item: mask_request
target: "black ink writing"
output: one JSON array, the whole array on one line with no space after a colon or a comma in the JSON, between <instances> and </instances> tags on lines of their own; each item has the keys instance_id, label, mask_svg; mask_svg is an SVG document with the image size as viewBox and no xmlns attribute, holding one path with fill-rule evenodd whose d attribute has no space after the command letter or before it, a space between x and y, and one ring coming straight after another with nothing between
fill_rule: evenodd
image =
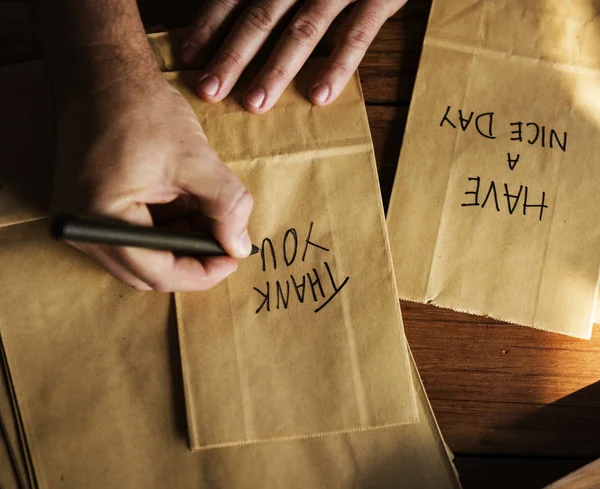
<instances>
[{"instance_id":1,"label":"black ink writing","mask_svg":"<svg viewBox=\"0 0 600 489\"><path fill-rule=\"evenodd\" d=\"M269 312L276 310L286 310L295 303L300 305L308 302L316 305L315 313L319 312L334 299L349 281L349 277L345 277L340 283L334 278L334 274L328 261L324 260L321 267L312 267L310 271L303 273L288 273L285 279L267 280L264 285L253 287L260 302L254 313ZM297 260L298 256L299 240L297 228L290 228L284 233L280 248L273 244L275 240L268 237L263 239L261 248L262 268L263 273L277 271L277 264L285 263L286 269L296 262L301 264L306 261L308 257L314 258L308 253L310 249L320 253L329 253L329 249L313 237L314 222L310 222L305 236L301 260ZM324 266L326 274L322 271Z\"/></svg>"},{"instance_id":2,"label":"black ink writing","mask_svg":"<svg viewBox=\"0 0 600 489\"><path fill-rule=\"evenodd\" d=\"M263 309L267 312L271 311L271 295L275 289L273 302L276 304L276 309L288 309L294 297L302 305L305 301L306 282L308 281L312 302L318 304L314 312L317 313L327 306L339 293L347 284L350 278L346 277L338 284L328 262L324 260L323 265L327 274L325 275L314 267L310 272L304 274L299 278L291 273L286 280L276 280L273 288L270 281L266 282L264 289L253 288L260 297L261 303L254 313L258 314ZM292 286L295 291L295 296L290 293Z\"/></svg>"},{"instance_id":3,"label":"black ink writing","mask_svg":"<svg viewBox=\"0 0 600 489\"><path fill-rule=\"evenodd\" d=\"M340 285L336 287L335 281L328 263L325 261L325 266L327 270L330 280L334 290L333 294L320 306L314 312L318 312L326 306L339 292L345 286L349 279L347 276Z\"/></svg>"},{"instance_id":4,"label":"black ink writing","mask_svg":"<svg viewBox=\"0 0 600 489\"><path fill-rule=\"evenodd\" d=\"M311 277L309 272L307 275L312 295L315 302L321 299L319 298L324 298L325 296L319 275L316 269L312 268L315 275L314 281ZM315 289L317 285L320 292L321 297L318 298Z\"/></svg>"},{"instance_id":5,"label":"black ink writing","mask_svg":"<svg viewBox=\"0 0 600 489\"><path fill-rule=\"evenodd\" d=\"M511 153L508 153L508 165L510 170L513 171L518 163L520 158L520 154L517 154L517 155L514 159L511 155Z\"/></svg>"},{"instance_id":6,"label":"black ink writing","mask_svg":"<svg viewBox=\"0 0 600 489\"><path fill-rule=\"evenodd\" d=\"M290 228L285 232L281 249L281 253L284 261L287 267L291 266L296 259L298 251L298 234L296 228ZM270 256L271 266L272 270L277 270L277 257L276 248L270 238L264 238L261 247L262 269L263 272L267 271L268 256ZM305 261L309 246L311 246L328 253L329 249L310 240L315 223L311 222L305 239L304 247L301 261Z\"/></svg>"},{"instance_id":7,"label":"black ink writing","mask_svg":"<svg viewBox=\"0 0 600 489\"><path fill-rule=\"evenodd\" d=\"M277 302L277 306L276 304L277 309L280 309L280 298L284 309L287 309L289 301L290 289L290 283L286 279L285 283L286 287L286 292L284 297L283 289L280 282L276 280Z\"/></svg>"},{"instance_id":8,"label":"black ink writing","mask_svg":"<svg viewBox=\"0 0 600 489\"><path fill-rule=\"evenodd\" d=\"M516 207L519 202L523 188L523 185L520 184L518 194L514 195L510 194L508 184L505 183L504 186L505 190L503 195L506 197L507 205L508 210L511 215L513 214ZM515 199L511 206L511 198Z\"/></svg>"},{"instance_id":9,"label":"black ink writing","mask_svg":"<svg viewBox=\"0 0 600 489\"><path fill-rule=\"evenodd\" d=\"M468 178L469 181L475 181L476 183L475 190L471 191L467 191L463 193L466 195L473 195L475 196L475 200L473 202L463 203L460 205L464 207L473 206L479 206L479 199L478 201L480 186L480 181L481 181L480 177L476 177L474 178Z\"/></svg>"},{"instance_id":10,"label":"black ink writing","mask_svg":"<svg viewBox=\"0 0 600 489\"><path fill-rule=\"evenodd\" d=\"M286 266L290 266L295 260L297 253L298 239L296 230L293 228L286 231L284 238L283 249ZM287 253L288 249L288 237L292 235L293 241L293 255L289 259Z\"/></svg>"},{"instance_id":11,"label":"black ink writing","mask_svg":"<svg viewBox=\"0 0 600 489\"><path fill-rule=\"evenodd\" d=\"M328 251L330 250L326 248L311 241L310 240L313 228L314 223L312 221L309 228L308 235L305 241L305 246L304 251L302 256L302 260L304 263L307 251L309 245L311 245L315 247L324 251Z\"/></svg>"},{"instance_id":12,"label":"black ink writing","mask_svg":"<svg viewBox=\"0 0 600 489\"><path fill-rule=\"evenodd\" d=\"M482 208L485 208L486 205L488 201L493 192L493 201L495 205L497 211L500 212L495 182L493 181L492 181L488 191L484 200L481 205Z\"/></svg>"},{"instance_id":13,"label":"black ink writing","mask_svg":"<svg viewBox=\"0 0 600 489\"><path fill-rule=\"evenodd\" d=\"M548 128L535 122L529 122L525 123L520 121L509 123L512 129L511 134L511 141L526 142L531 145L539 144L543 148L547 147L551 149L558 148L566 153L568 136L567 132L563 132L559 137L559 132L552 128Z\"/></svg>"},{"instance_id":14,"label":"black ink writing","mask_svg":"<svg viewBox=\"0 0 600 489\"><path fill-rule=\"evenodd\" d=\"M266 305L266 308L267 312L270 311L270 284L267 280L266 285L266 289L264 293L259 289L257 287L253 287L253 291L254 289L263 299L263 301L255 312L259 313L262 308Z\"/></svg>"},{"instance_id":15,"label":"black ink writing","mask_svg":"<svg viewBox=\"0 0 600 489\"><path fill-rule=\"evenodd\" d=\"M275 271L277 268L277 263L275 251L272 241L268 238L264 238L261 245L262 272L266 271L266 265L265 250L268 244L271 253L272 263L272 267Z\"/></svg>"},{"instance_id":16,"label":"black ink writing","mask_svg":"<svg viewBox=\"0 0 600 489\"><path fill-rule=\"evenodd\" d=\"M539 221L543 220L544 210L550 208L546 203L545 191L541 191L541 203L532 203L530 199L530 189L524 185L518 185L518 191L514 185L512 187L506 183L503 184L504 191L502 195L504 199L499 199L496 182L491 180L488 187L484 186L486 190L483 202L479 203L479 196L482 192L481 177L469 177L468 182L476 181L476 185L475 189L463 193L474 197L469 197L469 201L465 203L461 203L461 206L466 207L478 206L484 209L490 200L493 202L497 212L501 212L501 208L505 208L509 215L513 215L520 206L525 217L528 209L534 208L539 209Z\"/></svg>"},{"instance_id":17,"label":"black ink writing","mask_svg":"<svg viewBox=\"0 0 600 489\"><path fill-rule=\"evenodd\" d=\"M475 130L483 137L487 139L497 139L494 135L494 113L490 112L482 113L476 116L474 112L470 112L465 118L465 113L460 109L458 109L456 120L463 132L466 132L475 117L475 120ZM457 124L451 120L450 115L452 107L448 106L444 115L440 123L440 127L444 127L444 125L448 125L454 129L458 129Z\"/></svg>"},{"instance_id":18,"label":"black ink writing","mask_svg":"<svg viewBox=\"0 0 600 489\"><path fill-rule=\"evenodd\" d=\"M541 222L543 215L543 211L549 207L545 203L545 192L542 192L542 198L540 204L528 204L528 189L529 188L525 187L525 195L523 207L523 214L526 215L527 208L539 208L539 219Z\"/></svg>"}]
</instances>

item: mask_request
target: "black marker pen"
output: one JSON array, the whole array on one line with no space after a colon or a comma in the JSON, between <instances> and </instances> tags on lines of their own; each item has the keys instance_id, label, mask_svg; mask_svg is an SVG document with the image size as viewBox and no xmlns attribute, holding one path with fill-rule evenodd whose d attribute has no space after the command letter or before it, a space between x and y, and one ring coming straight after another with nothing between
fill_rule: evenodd
<instances>
[{"instance_id":1,"label":"black marker pen","mask_svg":"<svg viewBox=\"0 0 600 489\"><path fill-rule=\"evenodd\" d=\"M70 241L134 247L166 251L170 251L177 255L201 257L218 256L228 256L226 252L214 237L204 234L188 233L161 228L134 225L123 221L81 217L63 214L55 217L52 221L50 229L51 234L54 238ZM251 256L261 251L253 244Z\"/></svg>"}]
</instances>

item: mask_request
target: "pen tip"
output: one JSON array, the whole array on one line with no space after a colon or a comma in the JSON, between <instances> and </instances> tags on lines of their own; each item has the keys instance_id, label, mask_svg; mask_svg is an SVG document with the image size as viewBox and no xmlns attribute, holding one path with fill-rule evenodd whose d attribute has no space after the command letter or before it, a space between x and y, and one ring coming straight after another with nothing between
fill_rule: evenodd
<instances>
[{"instance_id":1,"label":"pen tip","mask_svg":"<svg viewBox=\"0 0 600 489\"><path fill-rule=\"evenodd\" d=\"M261 249L254 245L252 245L252 249L250 255L254 255L258 253L260 250Z\"/></svg>"}]
</instances>

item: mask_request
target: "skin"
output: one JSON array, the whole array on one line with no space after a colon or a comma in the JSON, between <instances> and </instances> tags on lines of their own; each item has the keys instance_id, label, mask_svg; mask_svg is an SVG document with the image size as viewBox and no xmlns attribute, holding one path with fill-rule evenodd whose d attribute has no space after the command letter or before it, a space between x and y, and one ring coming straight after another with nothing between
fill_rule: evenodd
<instances>
[{"instance_id":1,"label":"skin","mask_svg":"<svg viewBox=\"0 0 600 489\"><path fill-rule=\"evenodd\" d=\"M194 228L199 220L206 220L211 230L231 257L217 257L200 261L189 257L175 257L172 253L134 248L74 244L101 264L117 278L140 290L173 291L204 290L213 286L235 271L238 259L248 256L252 245L246 228L253 204L251 196L240 180L222 163L207 142L202 129L190 106L165 80L158 68L148 45L134 0L46 0L38 5L40 13L53 31L43 38L57 105L58 119L58 137L52 211L112 217L143 225L154 225L153 205L161 204L162 218L181 227Z\"/></svg>"},{"instance_id":2,"label":"skin","mask_svg":"<svg viewBox=\"0 0 600 489\"><path fill-rule=\"evenodd\" d=\"M231 256L199 260L160 251L73 243L120 280L138 289L166 292L204 290L214 286L236 270L237 260L247 257L252 249L247 227L253 204L251 195L237 177L221 161L209 145L203 131L189 104L167 82L157 67L146 38L135 0L33 0L38 16L57 109L57 143L54 187L51 213L63 212L110 217L149 226L161 223L184 229L208 228ZM302 3L262 71L248 89L244 103L251 112L262 113L270 109L303 64L334 18L350 3L355 3L349 23L327 65L316 79L309 96L316 105L328 105L340 94L384 21L404 5L405 0L308 0L299 2L292 0L206 0L189 39L182 47L182 58L193 66L226 19L237 18L237 23L198 81L198 94L210 103L224 99L280 19L297 3Z\"/></svg>"},{"instance_id":3,"label":"skin","mask_svg":"<svg viewBox=\"0 0 600 489\"><path fill-rule=\"evenodd\" d=\"M194 24L191 36L183 45L181 54L184 61L195 67L202 59L202 53L213 40L221 25L233 18L237 20L233 28L198 80L197 94L207 102L218 102L228 95L243 71L254 57L283 17L293 8L299 9L291 20L263 68L248 88L244 100L247 110L259 114L268 111L276 102L306 61L335 18L349 5L353 4L350 17L328 62L314 80L309 96L314 105L324 106L331 103L338 97L359 65L371 43L386 20L400 9L408 0L208 0L202 7Z\"/></svg>"}]
</instances>

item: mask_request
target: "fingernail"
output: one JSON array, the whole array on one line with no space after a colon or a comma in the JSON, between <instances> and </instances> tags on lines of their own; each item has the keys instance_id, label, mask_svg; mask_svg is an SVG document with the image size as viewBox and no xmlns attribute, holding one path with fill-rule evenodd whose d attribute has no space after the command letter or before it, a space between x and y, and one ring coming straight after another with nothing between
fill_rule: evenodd
<instances>
[{"instance_id":1,"label":"fingernail","mask_svg":"<svg viewBox=\"0 0 600 489\"><path fill-rule=\"evenodd\" d=\"M247 228L241 235L239 239L238 248L238 255L241 257L246 257L250 255L252 249L252 245L250 237Z\"/></svg>"},{"instance_id":2,"label":"fingernail","mask_svg":"<svg viewBox=\"0 0 600 489\"><path fill-rule=\"evenodd\" d=\"M186 41L182 46L181 55L182 61L187 64L192 64L196 56L198 50L198 46L194 42L190 41Z\"/></svg>"},{"instance_id":3,"label":"fingernail","mask_svg":"<svg viewBox=\"0 0 600 489\"><path fill-rule=\"evenodd\" d=\"M210 96L215 96L220 86L219 80L215 75L210 75L198 81L198 90L199 90Z\"/></svg>"},{"instance_id":4,"label":"fingernail","mask_svg":"<svg viewBox=\"0 0 600 489\"><path fill-rule=\"evenodd\" d=\"M322 103L326 102L330 94L330 88L325 84L319 84L313 88L310 95L313 100Z\"/></svg>"},{"instance_id":5,"label":"fingernail","mask_svg":"<svg viewBox=\"0 0 600 489\"><path fill-rule=\"evenodd\" d=\"M265 91L261 88L254 88L246 95L245 100L248 104L258 109L260 108L264 101L265 97Z\"/></svg>"}]
</instances>

